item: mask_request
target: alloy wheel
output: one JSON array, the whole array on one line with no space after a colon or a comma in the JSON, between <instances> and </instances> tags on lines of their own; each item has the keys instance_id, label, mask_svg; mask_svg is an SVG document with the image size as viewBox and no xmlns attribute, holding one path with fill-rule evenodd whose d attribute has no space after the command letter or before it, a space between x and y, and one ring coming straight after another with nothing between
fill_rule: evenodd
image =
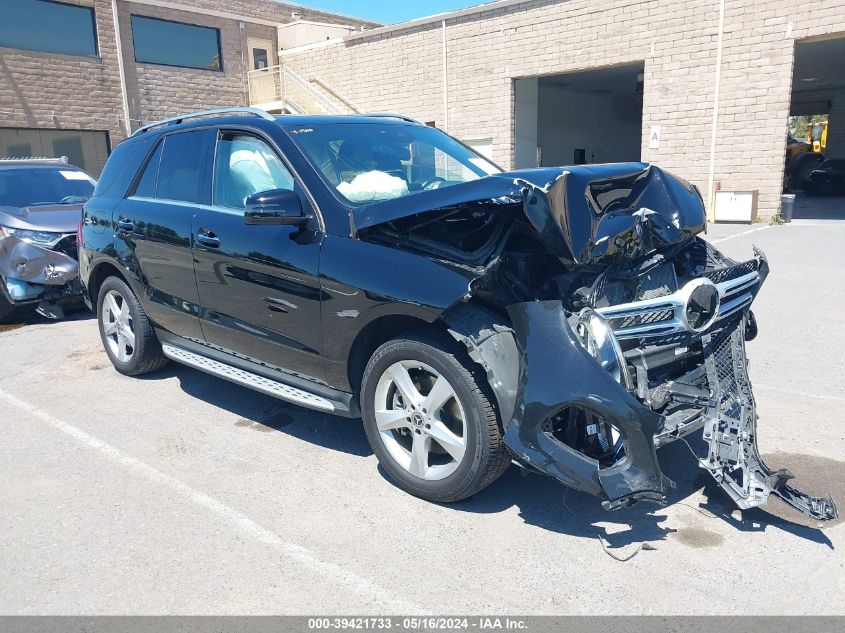
<instances>
[{"instance_id":1,"label":"alloy wheel","mask_svg":"<svg viewBox=\"0 0 845 633\"><path fill-rule=\"evenodd\" d=\"M119 361L124 363L130 361L136 349L136 339L133 322L128 303L120 293L111 289L104 297L101 314L103 333L107 344L113 356Z\"/></svg>"},{"instance_id":2,"label":"alloy wheel","mask_svg":"<svg viewBox=\"0 0 845 633\"><path fill-rule=\"evenodd\" d=\"M418 361L406 360L394 363L383 372L376 386L374 413L380 439L394 460L413 476L426 480L440 480L455 472L463 460L467 448L466 415L454 389L446 378L430 366Z\"/></svg>"}]
</instances>

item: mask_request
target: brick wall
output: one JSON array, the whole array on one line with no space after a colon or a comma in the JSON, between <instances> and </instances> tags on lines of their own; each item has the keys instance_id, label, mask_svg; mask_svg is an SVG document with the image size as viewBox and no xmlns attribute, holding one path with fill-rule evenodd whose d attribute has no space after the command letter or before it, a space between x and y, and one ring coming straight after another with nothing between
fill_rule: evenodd
<instances>
[{"instance_id":1,"label":"brick wall","mask_svg":"<svg viewBox=\"0 0 845 633\"><path fill-rule=\"evenodd\" d=\"M100 58L43 53L0 47L0 118L2 127L103 130L108 131L113 143L124 138L120 120L122 110L113 26L109 0L68 0L67 3L95 7Z\"/></svg>"},{"instance_id":2,"label":"brick wall","mask_svg":"<svg viewBox=\"0 0 845 633\"><path fill-rule=\"evenodd\" d=\"M277 47L276 27L254 22L245 22L242 29L238 20L134 2L120 1L118 7L130 111L134 126L154 120L198 110L248 104L246 76L249 62L246 39L251 36L273 42L274 51ZM219 29L223 61L223 71L180 68L135 62L132 42L131 15L140 15L211 27ZM299 18L328 22L371 26L372 23L268 0L230 0L224 3L213 0L172 0L177 4L202 10L207 9L281 24L295 20L293 13L299 14Z\"/></svg>"},{"instance_id":3,"label":"brick wall","mask_svg":"<svg viewBox=\"0 0 845 633\"><path fill-rule=\"evenodd\" d=\"M278 23L293 21L293 11L302 19L369 26L373 23L267 0L167 0L171 4L197 8L200 12L187 11L117 0L130 114L135 128L140 123L193 110L246 104L244 62L248 58L245 43L247 36L268 39L276 45L276 27L249 21L253 19ZM94 7L99 48L99 58L44 53L0 47L0 127L58 129L108 130L112 144L124 139L123 109L111 6L111 0L61 0L68 3ZM134 59L130 13L220 28L224 72L207 71L136 63ZM202 10L228 13L246 17L245 27L242 31L237 20L215 17Z\"/></svg>"},{"instance_id":4,"label":"brick wall","mask_svg":"<svg viewBox=\"0 0 845 633\"><path fill-rule=\"evenodd\" d=\"M505 165L514 164L513 79L524 77L644 61L642 157L690 179L706 193L709 174L719 9L718 0L537 0L447 20L448 131L462 138L494 138L494 160ZM760 189L760 212L768 216L778 211L795 40L845 31L845 2L841 0L808 0L799 4L785 0L730 0L726 5L714 180L725 190ZM283 61L302 74L314 75L326 81L364 111L398 111L440 125L444 122L441 23L437 22L315 49L284 54ZM661 125L660 149L648 149L649 126Z\"/></svg>"}]
</instances>

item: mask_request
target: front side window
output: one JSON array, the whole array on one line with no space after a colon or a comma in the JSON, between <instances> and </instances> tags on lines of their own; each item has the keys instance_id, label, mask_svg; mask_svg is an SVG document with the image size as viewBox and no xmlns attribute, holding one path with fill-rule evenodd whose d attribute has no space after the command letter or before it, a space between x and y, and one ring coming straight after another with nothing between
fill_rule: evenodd
<instances>
[{"instance_id":1,"label":"front side window","mask_svg":"<svg viewBox=\"0 0 845 633\"><path fill-rule=\"evenodd\" d=\"M67 167L23 167L8 169L0 169L0 206L20 207L75 204L79 204L91 197L96 183L85 172Z\"/></svg>"},{"instance_id":2,"label":"front side window","mask_svg":"<svg viewBox=\"0 0 845 633\"><path fill-rule=\"evenodd\" d=\"M352 203L364 203L407 196L423 191L445 187L474 180L501 171L492 162L437 129L421 125L386 123L353 123L321 124L290 130L291 137L326 180L343 198Z\"/></svg>"},{"instance_id":3,"label":"front side window","mask_svg":"<svg viewBox=\"0 0 845 633\"><path fill-rule=\"evenodd\" d=\"M275 153L264 141L249 135L226 133L219 139L215 159L213 187L213 204L236 209L245 209L247 197L257 193L279 189L294 190L294 180L291 174Z\"/></svg>"},{"instance_id":4,"label":"front side window","mask_svg":"<svg viewBox=\"0 0 845 633\"><path fill-rule=\"evenodd\" d=\"M94 9L50 0L14 0L3 3L0 25L0 46L36 51L64 54L96 57L98 53Z\"/></svg>"},{"instance_id":5,"label":"front side window","mask_svg":"<svg viewBox=\"0 0 845 633\"><path fill-rule=\"evenodd\" d=\"M131 15L133 44L136 62L147 63L207 70L223 70L219 29L135 15Z\"/></svg>"}]
</instances>

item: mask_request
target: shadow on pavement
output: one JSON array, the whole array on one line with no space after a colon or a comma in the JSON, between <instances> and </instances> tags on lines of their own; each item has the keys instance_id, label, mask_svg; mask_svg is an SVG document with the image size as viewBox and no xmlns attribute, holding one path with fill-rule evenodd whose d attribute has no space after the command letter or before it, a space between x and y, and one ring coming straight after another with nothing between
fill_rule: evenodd
<instances>
[{"instance_id":1,"label":"shadow on pavement","mask_svg":"<svg viewBox=\"0 0 845 633\"><path fill-rule=\"evenodd\" d=\"M29 309L19 308L11 317L7 318L5 323L0 323L0 333L28 326L48 324L69 321L82 321L94 318L94 314L83 307L82 308L69 311L63 319L53 320L40 315L33 309Z\"/></svg>"},{"instance_id":2,"label":"shadow on pavement","mask_svg":"<svg viewBox=\"0 0 845 633\"><path fill-rule=\"evenodd\" d=\"M237 416L236 426L266 432L279 431L325 448L362 457L372 456L360 419L351 419L325 414L288 403L191 368L172 363L158 372L138 377L143 380L156 380L174 377L178 379L182 390L190 396L230 412Z\"/></svg>"},{"instance_id":3,"label":"shadow on pavement","mask_svg":"<svg viewBox=\"0 0 845 633\"><path fill-rule=\"evenodd\" d=\"M501 478L489 487L470 498L447 506L454 511L495 515L516 506L524 522L543 529L572 536L590 538L601 537L609 552L635 544L659 542L676 533L681 542L692 547L713 547L721 544L724 538L717 533L704 530L675 530L664 525L668 518L659 513L661 506L645 503L613 512L604 511L599 500L589 495L566 487L551 478L528 473L513 465ZM239 417L235 425L265 432L282 432L319 446L357 456L366 457L373 455L360 420L337 417L298 407L198 371L172 363L162 371L139 378L153 380L175 377L186 394L230 412ZM762 532L771 527L832 548L832 543L823 531L756 509L744 512L741 519L734 518L735 507L711 478L697 467L695 460L683 442L676 442L661 449L658 454L663 472L678 486L668 491L668 506L678 504L711 519L720 519L742 532ZM707 501L699 506L690 505L683 500L702 488ZM699 455L706 451L701 438L689 441ZM378 470L387 482L393 485L383 468Z\"/></svg>"},{"instance_id":4,"label":"shadow on pavement","mask_svg":"<svg viewBox=\"0 0 845 633\"><path fill-rule=\"evenodd\" d=\"M675 533L681 542L692 547L714 547L722 543L723 537L718 533L705 530L676 530L663 525L668 518L658 513L662 510L660 506L645 503L612 512L605 511L598 500L588 494L566 488L553 479L525 472L513 465L500 480L471 498L450 507L460 511L482 513L497 513L517 505L522 519L527 523L549 530L574 536L589 537L600 536L611 550L639 543L663 541ZM705 517L722 520L742 532L764 532L768 527L777 528L801 538L834 548L825 531L758 509L743 512L740 520L733 517L735 506L710 476L699 468L686 446L681 442L676 442L661 449L658 454L664 474L676 483L677 488L668 490L668 507L682 506ZM693 505L683 500L702 489L707 500L701 505ZM689 442L699 455L706 452L704 441L698 438ZM779 500L772 498L769 503L782 505Z\"/></svg>"},{"instance_id":5,"label":"shadow on pavement","mask_svg":"<svg viewBox=\"0 0 845 633\"><path fill-rule=\"evenodd\" d=\"M796 197L793 215L793 219L836 220L845 220L845 197L841 196L822 197L810 196L803 194L797 194Z\"/></svg>"}]
</instances>

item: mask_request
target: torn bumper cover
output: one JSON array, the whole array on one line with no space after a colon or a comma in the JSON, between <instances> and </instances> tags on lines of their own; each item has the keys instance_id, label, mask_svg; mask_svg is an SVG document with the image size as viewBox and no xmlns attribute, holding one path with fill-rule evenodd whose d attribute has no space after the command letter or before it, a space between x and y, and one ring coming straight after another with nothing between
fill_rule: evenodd
<instances>
[{"instance_id":1,"label":"torn bumper cover","mask_svg":"<svg viewBox=\"0 0 845 633\"><path fill-rule=\"evenodd\" d=\"M67 297L81 295L82 289L79 279L78 262L68 255L21 240L13 235L0 239L0 291L9 302L18 305L38 303L40 312L51 318L60 318L63 313L58 303Z\"/></svg>"},{"instance_id":2,"label":"torn bumper cover","mask_svg":"<svg viewBox=\"0 0 845 633\"><path fill-rule=\"evenodd\" d=\"M605 509L618 509L642 500L664 503L667 488L675 485L660 472L655 448L702 428L709 454L699 461L741 509L764 505L772 493L797 510L817 520L832 520L839 515L832 499L807 496L786 483L794 476L786 469L772 471L762 460L757 449L756 414L747 368L744 343L751 313L736 307L741 296L743 309L750 305L768 270L765 260L760 253L755 260L709 273L716 281L727 276L717 287L739 287L728 283L756 271L754 286L745 285L732 294L720 296L721 316L702 334L673 330L671 318L639 325L637 336L658 333L649 343L685 351L699 341L704 359L704 367L650 391L642 387L636 394L590 354L559 301L531 302L508 307L520 356L519 385L513 418L506 428L505 442L521 462L568 485L602 498ZM577 432L554 425L562 412L580 411L588 424L579 433L600 436L605 425L613 459L602 462L572 448ZM628 319L618 323L621 336L630 336L634 303L627 305ZM642 301L640 316L653 313L656 302ZM663 413L655 412L673 398L677 404ZM563 422L572 425L571 412ZM613 431L618 433L618 441L612 442Z\"/></svg>"},{"instance_id":3,"label":"torn bumper cover","mask_svg":"<svg viewBox=\"0 0 845 633\"><path fill-rule=\"evenodd\" d=\"M662 428L662 417L642 405L590 356L576 337L560 301L515 304L508 309L521 355L518 393L514 417L507 427L504 441L521 461L575 488L605 499L605 508L614 509L641 500L664 501L666 487L672 485L660 472L653 438ZM624 458L608 469L599 468L599 463L556 438L548 423L558 414L577 406L613 423L621 434L627 450Z\"/></svg>"}]
</instances>

